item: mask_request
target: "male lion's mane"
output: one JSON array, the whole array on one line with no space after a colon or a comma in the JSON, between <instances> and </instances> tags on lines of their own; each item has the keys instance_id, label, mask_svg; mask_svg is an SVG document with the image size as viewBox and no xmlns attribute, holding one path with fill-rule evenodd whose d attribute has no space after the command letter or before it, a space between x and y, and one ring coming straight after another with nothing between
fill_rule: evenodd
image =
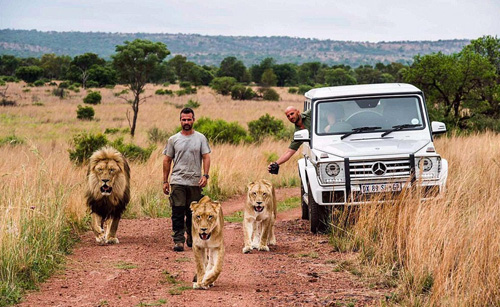
<instances>
[{"instance_id":1,"label":"male lion's mane","mask_svg":"<svg viewBox=\"0 0 500 307\"><path fill-rule=\"evenodd\" d=\"M89 166L87 174L88 182L88 186L85 197L87 205L91 211L106 219L110 217L115 217L120 218L130 200L130 169L127 161L123 155L115 149L111 147L105 147L93 153L89 160ZM114 160L117 164L121 171L117 173L112 187L113 189L111 195L107 196L101 194L100 189L101 184L95 172L95 168L98 163L104 160Z\"/></svg>"}]
</instances>

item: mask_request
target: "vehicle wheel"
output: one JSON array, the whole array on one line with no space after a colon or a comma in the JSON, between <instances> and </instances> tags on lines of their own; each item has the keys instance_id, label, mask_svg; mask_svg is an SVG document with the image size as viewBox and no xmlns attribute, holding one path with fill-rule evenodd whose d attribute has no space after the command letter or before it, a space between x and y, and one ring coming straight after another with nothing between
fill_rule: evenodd
<instances>
[{"instance_id":1,"label":"vehicle wheel","mask_svg":"<svg viewBox=\"0 0 500 307\"><path fill-rule=\"evenodd\" d=\"M308 199L309 213L310 229L312 233L323 232L327 232L329 227L329 211L327 207L318 205L315 201L312 195L310 185L308 185Z\"/></svg>"},{"instance_id":2,"label":"vehicle wheel","mask_svg":"<svg viewBox=\"0 0 500 307\"><path fill-rule=\"evenodd\" d=\"M307 204L304 200L305 192L302 180L301 181L301 197L302 215L302 219L305 220L309 220L309 209Z\"/></svg>"}]
</instances>

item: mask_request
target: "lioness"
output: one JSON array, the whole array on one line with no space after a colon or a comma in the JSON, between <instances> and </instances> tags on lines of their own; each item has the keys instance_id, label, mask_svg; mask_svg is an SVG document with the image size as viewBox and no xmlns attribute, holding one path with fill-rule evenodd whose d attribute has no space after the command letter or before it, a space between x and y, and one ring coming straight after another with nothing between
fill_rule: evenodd
<instances>
[{"instance_id":1,"label":"lioness","mask_svg":"<svg viewBox=\"0 0 500 307\"><path fill-rule=\"evenodd\" d=\"M204 196L200 201L191 203L190 208L192 212L192 225L193 249L196 266L196 275L193 284L193 289L208 289L218 277L221 272L225 253L223 238L223 232L224 222L222 209L220 203L216 201L212 201L208 196Z\"/></svg>"},{"instance_id":2,"label":"lioness","mask_svg":"<svg viewBox=\"0 0 500 307\"><path fill-rule=\"evenodd\" d=\"M277 209L276 204L275 190L271 182L263 179L258 181L249 183L248 187L247 200L244 210L243 228L244 232L244 244L243 253L249 253L254 247L261 251L269 251L268 244L272 245L276 244L276 241L274 231L274 224L276 217L276 213Z\"/></svg>"},{"instance_id":3,"label":"lioness","mask_svg":"<svg viewBox=\"0 0 500 307\"><path fill-rule=\"evenodd\" d=\"M95 235L96 241L100 244L107 244L120 243L116 235L120 218L130 199L130 169L127 161L123 155L115 149L111 147L104 147L93 153L90 158L87 176L87 189L85 197L87 205L91 211L91 227Z\"/></svg>"}]
</instances>

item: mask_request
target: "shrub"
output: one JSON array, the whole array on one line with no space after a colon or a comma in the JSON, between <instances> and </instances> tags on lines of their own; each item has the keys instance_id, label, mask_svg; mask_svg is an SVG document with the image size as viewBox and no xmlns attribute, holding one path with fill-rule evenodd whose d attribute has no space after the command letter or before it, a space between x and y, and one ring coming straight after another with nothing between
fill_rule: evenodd
<instances>
[{"instance_id":1,"label":"shrub","mask_svg":"<svg viewBox=\"0 0 500 307\"><path fill-rule=\"evenodd\" d=\"M191 82L187 81L181 81L179 84L180 87L183 88L191 88L192 85Z\"/></svg>"},{"instance_id":2,"label":"shrub","mask_svg":"<svg viewBox=\"0 0 500 307\"><path fill-rule=\"evenodd\" d=\"M274 101L278 101L280 100L280 96L279 95L274 89L270 88L262 88L258 91L262 94L262 98L265 100Z\"/></svg>"},{"instance_id":3,"label":"shrub","mask_svg":"<svg viewBox=\"0 0 500 307\"><path fill-rule=\"evenodd\" d=\"M89 159L93 152L108 144L106 136L100 133L98 134L92 134L84 132L76 135L73 137L72 144L74 148L68 150L70 160L79 165L86 162Z\"/></svg>"},{"instance_id":4,"label":"shrub","mask_svg":"<svg viewBox=\"0 0 500 307\"><path fill-rule=\"evenodd\" d=\"M147 132L148 136L148 140L152 143L161 143L166 144L166 143L171 135L171 134L156 127L152 127L154 128L150 128Z\"/></svg>"},{"instance_id":5,"label":"shrub","mask_svg":"<svg viewBox=\"0 0 500 307\"><path fill-rule=\"evenodd\" d=\"M152 153L157 147L153 144L147 148L143 148L137 145L131 143L127 144L123 143L123 138L119 138L116 140L109 144L119 151L130 161L146 162L148 160Z\"/></svg>"},{"instance_id":6,"label":"shrub","mask_svg":"<svg viewBox=\"0 0 500 307\"><path fill-rule=\"evenodd\" d=\"M58 87L62 89L68 88L70 85L68 82L64 81L60 83Z\"/></svg>"},{"instance_id":7,"label":"shrub","mask_svg":"<svg viewBox=\"0 0 500 307\"><path fill-rule=\"evenodd\" d=\"M95 113L94 109L90 106L87 106L83 107L80 105L78 105L77 114L77 118L83 120L93 120Z\"/></svg>"},{"instance_id":8,"label":"shrub","mask_svg":"<svg viewBox=\"0 0 500 307\"><path fill-rule=\"evenodd\" d=\"M52 94L55 96L59 97L61 99L65 98L67 95L67 91L63 88L56 88L52 90Z\"/></svg>"},{"instance_id":9,"label":"shrub","mask_svg":"<svg viewBox=\"0 0 500 307\"><path fill-rule=\"evenodd\" d=\"M159 89L155 91L155 94L160 95L171 95L169 96L173 95L173 91L168 89Z\"/></svg>"},{"instance_id":10,"label":"shrub","mask_svg":"<svg viewBox=\"0 0 500 307\"><path fill-rule=\"evenodd\" d=\"M106 128L104 132L104 134L115 134L121 131L120 130L119 128Z\"/></svg>"},{"instance_id":11,"label":"shrub","mask_svg":"<svg viewBox=\"0 0 500 307\"><path fill-rule=\"evenodd\" d=\"M306 93L308 91L312 89L313 87L309 85L299 85L297 94L302 94L302 95Z\"/></svg>"},{"instance_id":12,"label":"shrub","mask_svg":"<svg viewBox=\"0 0 500 307\"><path fill-rule=\"evenodd\" d=\"M44 84L46 83L42 80L36 80L33 84L34 86L39 87L46 85Z\"/></svg>"},{"instance_id":13,"label":"shrub","mask_svg":"<svg viewBox=\"0 0 500 307\"><path fill-rule=\"evenodd\" d=\"M214 78L210 84L211 88L215 90L218 93L222 95L228 95L231 93L231 89L235 84L236 86L237 82L235 78L231 77L217 77L219 78Z\"/></svg>"},{"instance_id":14,"label":"shrub","mask_svg":"<svg viewBox=\"0 0 500 307\"><path fill-rule=\"evenodd\" d=\"M99 88L100 86L98 82L93 80L89 80L91 81L87 81L86 84L86 88Z\"/></svg>"},{"instance_id":15,"label":"shrub","mask_svg":"<svg viewBox=\"0 0 500 307\"><path fill-rule=\"evenodd\" d=\"M96 105L96 104L100 104L101 102L102 97L100 92L98 91L92 91L94 92L89 92L88 94L83 100L84 103Z\"/></svg>"},{"instance_id":16,"label":"shrub","mask_svg":"<svg viewBox=\"0 0 500 307\"><path fill-rule=\"evenodd\" d=\"M255 97L257 95L256 94L250 87L246 87L240 84L235 84L231 89L231 98L234 100L249 100Z\"/></svg>"},{"instance_id":17,"label":"shrub","mask_svg":"<svg viewBox=\"0 0 500 307\"><path fill-rule=\"evenodd\" d=\"M257 141L261 140L264 136L273 136L277 137L285 128L283 121L275 118L266 113L266 114L262 116L258 119L250 122L248 124L249 129L249 133L252 138Z\"/></svg>"},{"instance_id":18,"label":"shrub","mask_svg":"<svg viewBox=\"0 0 500 307\"><path fill-rule=\"evenodd\" d=\"M223 143L238 144L243 141L251 141L247 134L246 130L242 127L236 122L227 122L223 120L213 120L209 118L202 117L195 122L194 127L195 130L205 135L210 142L217 143ZM176 129L180 132L180 127Z\"/></svg>"},{"instance_id":19,"label":"shrub","mask_svg":"<svg viewBox=\"0 0 500 307\"><path fill-rule=\"evenodd\" d=\"M5 83L4 81L0 79L0 86L5 86L6 85L6 81Z\"/></svg>"},{"instance_id":20,"label":"shrub","mask_svg":"<svg viewBox=\"0 0 500 307\"><path fill-rule=\"evenodd\" d=\"M299 90L299 89L294 87L290 87L288 90L288 93L293 94L297 94Z\"/></svg>"},{"instance_id":21,"label":"shrub","mask_svg":"<svg viewBox=\"0 0 500 307\"><path fill-rule=\"evenodd\" d=\"M17 104L17 102L12 100L8 100L8 99L3 98L1 99L0 100L0 106L16 106Z\"/></svg>"},{"instance_id":22,"label":"shrub","mask_svg":"<svg viewBox=\"0 0 500 307\"><path fill-rule=\"evenodd\" d=\"M18 145L24 144L24 139L21 138L14 135L10 135L3 138L0 138L0 146L7 145L15 146Z\"/></svg>"},{"instance_id":23,"label":"shrub","mask_svg":"<svg viewBox=\"0 0 500 307\"><path fill-rule=\"evenodd\" d=\"M53 81L52 81L48 84L51 86L57 86L57 83Z\"/></svg>"},{"instance_id":24,"label":"shrub","mask_svg":"<svg viewBox=\"0 0 500 307\"><path fill-rule=\"evenodd\" d=\"M186 107L194 109L199 107L200 105L201 104L197 101L195 101L191 99L189 99L189 101L185 104L185 108Z\"/></svg>"}]
</instances>

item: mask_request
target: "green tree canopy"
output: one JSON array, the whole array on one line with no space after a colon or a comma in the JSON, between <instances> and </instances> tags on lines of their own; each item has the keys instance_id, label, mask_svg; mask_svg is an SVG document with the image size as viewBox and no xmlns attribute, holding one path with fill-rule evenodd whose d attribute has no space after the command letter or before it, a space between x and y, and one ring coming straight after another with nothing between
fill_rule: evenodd
<instances>
[{"instance_id":1,"label":"green tree canopy","mask_svg":"<svg viewBox=\"0 0 500 307\"><path fill-rule=\"evenodd\" d=\"M136 127L136 123L139 110L139 104L141 100L140 96L143 91L146 84L150 77L158 68L161 63L170 52L164 43L158 42L153 42L146 40L137 39L131 42L125 40L124 45L120 45L116 47L116 53L113 57L113 64L117 72L119 79L129 87L135 97L132 103L133 117L131 125L131 135L134 136Z\"/></svg>"}]
</instances>

